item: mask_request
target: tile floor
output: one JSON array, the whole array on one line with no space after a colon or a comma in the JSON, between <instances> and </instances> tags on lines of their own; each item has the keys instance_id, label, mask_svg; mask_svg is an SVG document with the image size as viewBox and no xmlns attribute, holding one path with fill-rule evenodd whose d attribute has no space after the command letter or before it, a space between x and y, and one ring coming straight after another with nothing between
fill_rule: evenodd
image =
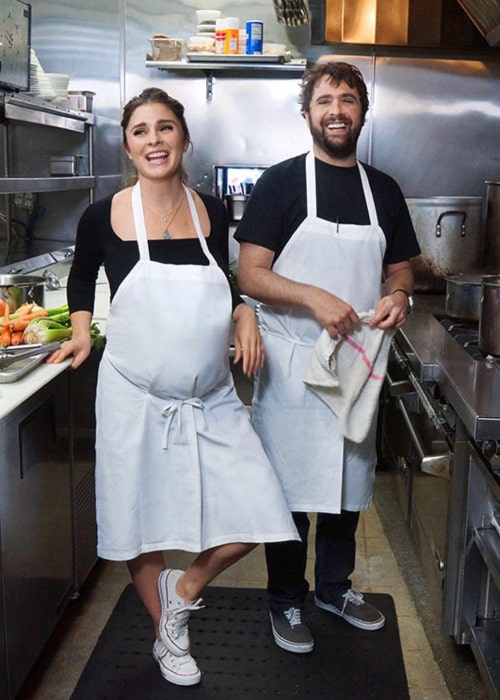
<instances>
[{"instance_id":1,"label":"tile floor","mask_svg":"<svg viewBox=\"0 0 500 700\"><path fill-rule=\"evenodd\" d=\"M358 543L357 564L353 582L354 587L362 591L390 594L395 601L406 669L409 683L411 700L446 700L453 697L460 698L460 694L450 694L442 672L436 660L411 594L405 582L375 506L362 515L358 529ZM125 564L100 561L78 599L70 605L55 632L52 639L20 694L19 700L68 700L95 643L121 592L129 581ZM213 584L243 587L265 587L266 578L263 549L259 548L219 577ZM182 568L191 556L180 552L170 554L169 565ZM312 557L308 566L310 581L313 563ZM464 700L470 700L470 695L463 695ZM479 689L480 683L478 675L477 682Z\"/></svg>"}]
</instances>

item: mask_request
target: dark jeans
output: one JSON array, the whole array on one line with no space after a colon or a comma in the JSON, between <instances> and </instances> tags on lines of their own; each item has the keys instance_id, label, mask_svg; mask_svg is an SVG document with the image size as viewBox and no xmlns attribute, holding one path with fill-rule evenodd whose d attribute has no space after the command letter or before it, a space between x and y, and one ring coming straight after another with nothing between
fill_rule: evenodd
<instances>
[{"instance_id":1,"label":"dark jeans","mask_svg":"<svg viewBox=\"0 0 500 700\"><path fill-rule=\"evenodd\" d=\"M354 570L356 545L355 534L359 518L359 512L343 511L339 514L317 513L315 548L315 595L323 601L341 606L343 601L341 597L351 586L350 576ZM278 611L294 607L303 609L309 588L309 584L305 578L307 558L307 545L310 522L307 513L297 512L292 515L302 540L265 544L265 550L268 573L268 592L270 609Z\"/></svg>"}]
</instances>

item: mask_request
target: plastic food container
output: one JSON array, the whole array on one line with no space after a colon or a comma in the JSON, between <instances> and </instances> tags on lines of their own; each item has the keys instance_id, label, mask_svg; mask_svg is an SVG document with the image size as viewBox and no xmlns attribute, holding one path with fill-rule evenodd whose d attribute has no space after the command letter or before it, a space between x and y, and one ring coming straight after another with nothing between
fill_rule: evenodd
<instances>
[{"instance_id":1,"label":"plastic food container","mask_svg":"<svg viewBox=\"0 0 500 700\"><path fill-rule=\"evenodd\" d=\"M51 156L50 171L51 176L75 176L79 175L79 161L82 156L72 155L68 156Z\"/></svg>"},{"instance_id":2,"label":"plastic food container","mask_svg":"<svg viewBox=\"0 0 500 700\"><path fill-rule=\"evenodd\" d=\"M210 23L214 22L221 17L221 10L197 10L196 13L197 19L199 24L206 23Z\"/></svg>"},{"instance_id":3,"label":"plastic food container","mask_svg":"<svg viewBox=\"0 0 500 700\"><path fill-rule=\"evenodd\" d=\"M181 57L184 44L183 39L161 38L154 37L150 39L153 60L168 61L172 61L179 60Z\"/></svg>"},{"instance_id":4,"label":"plastic food container","mask_svg":"<svg viewBox=\"0 0 500 700\"><path fill-rule=\"evenodd\" d=\"M84 90L70 90L66 99L66 106L72 109L91 113L93 105L93 98L96 92Z\"/></svg>"},{"instance_id":5,"label":"plastic food container","mask_svg":"<svg viewBox=\"0 0 500 700\"><path fill-rule=\"evenodd\" d=\"M188 45L187 47L189 52L213 52L215 48L215 38L208 36L194 36L189 38Z\"/></svg>"}]
</instances>

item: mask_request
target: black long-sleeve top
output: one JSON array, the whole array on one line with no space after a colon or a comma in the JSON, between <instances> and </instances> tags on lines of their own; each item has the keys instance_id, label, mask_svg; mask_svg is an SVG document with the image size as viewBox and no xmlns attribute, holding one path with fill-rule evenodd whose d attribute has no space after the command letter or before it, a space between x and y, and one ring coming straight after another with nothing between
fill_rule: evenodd
<instances>
[{"instance_id":1,"label":"black long-sleeve top","mask_svg":"<svg viewBox=\"0 0 500 700\"><path fill-rule=\"evenodd\" d=\"M74 259L68 279L67 290L68 305L71 313L83 310L93 313L95 296L95 284L100 267L104 265L110 288L110 299L112 300L123 279L127 276L139 259L139 251L137 241L124 241L117 236L111 226L111 195L90 205L82 215L78 225ZM210 251L227 277L231 292L233 309L243 301L229 281L228 246L228 222L226 210L220 199L203 193L198 193L206 206L210 222L210 233L206 240ZM188 239L156 240L148 241L151 260L162 263L205 265L209 264L197 238Z\"/></svg>"}]
</instances>

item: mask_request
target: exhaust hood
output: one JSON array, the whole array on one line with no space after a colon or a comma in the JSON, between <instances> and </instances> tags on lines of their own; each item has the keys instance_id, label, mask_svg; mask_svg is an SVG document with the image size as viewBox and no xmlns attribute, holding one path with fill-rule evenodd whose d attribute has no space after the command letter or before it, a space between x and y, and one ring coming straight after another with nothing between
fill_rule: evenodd
<instances>
[{"instance_id":1,"label":"exhaust hood","mask_svg":"<svg viewBox=\"0 0 500 700\"><path fill-rule=\"evenodd\" d=\"M490 46L500 46L500 3L496 0L457 0L467 14L478 29L484 36Z\"/></svg>"},{"instance_id":2,"label":"exhaust hood","mask_svg":"<svg viewBox=\"0 0 500 700\"><path fill-rule=\"evenodd\" d=\"M483 45L484 39L492 46L500 46L500 0L325 0L324 29L324 39L331 42L399 46L460 46ZM313 6L316 0L309 0Z\"/></svg>"}]
</instances>

